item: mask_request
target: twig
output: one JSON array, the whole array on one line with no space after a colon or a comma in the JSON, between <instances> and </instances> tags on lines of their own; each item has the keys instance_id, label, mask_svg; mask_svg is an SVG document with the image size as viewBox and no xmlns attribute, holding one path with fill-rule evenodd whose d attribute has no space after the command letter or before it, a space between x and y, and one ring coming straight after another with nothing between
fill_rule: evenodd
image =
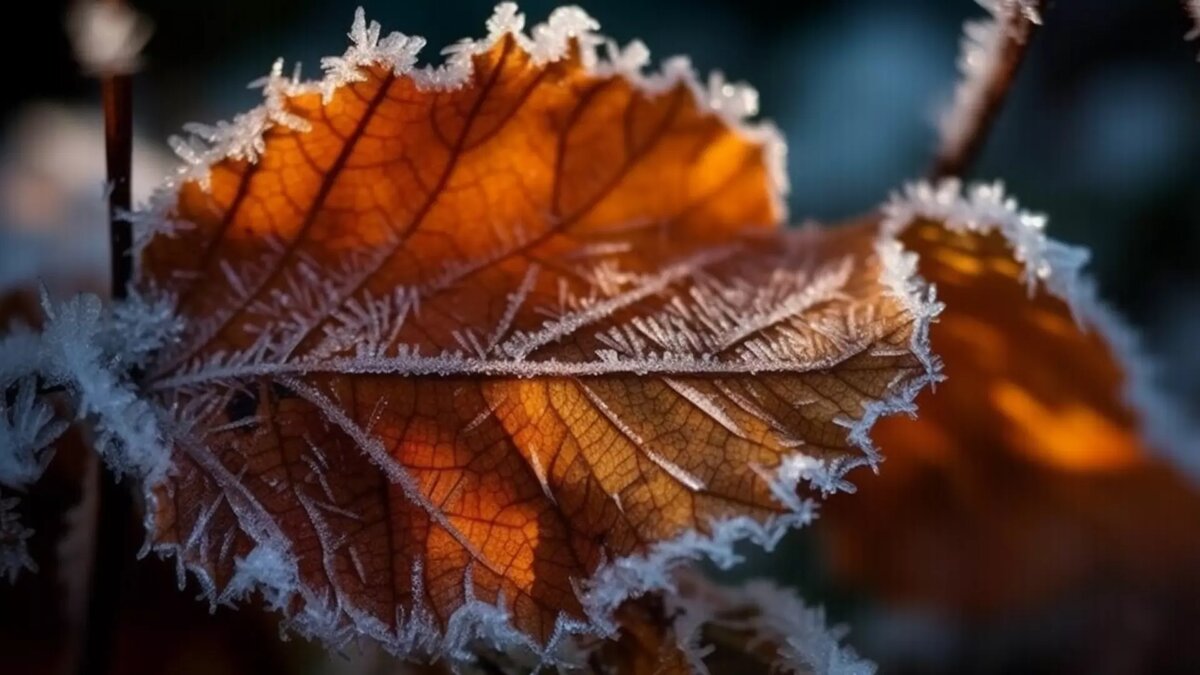
<instances>
[{"instance_id":1,"label":"twig","mask_svg":"<svg viewBox=\"0 0 1200 675\"><path fill-rule=\"evenodd\" d=\"M132 118L132 87L131 76L127 74L110 74L102 77L102 94L105 125L107 174L109 185L109 201L108 206L111 255L111 291L114 299L125 298L127 286L132 277L133 268L132 251L132 227L125 215L131 208ZM113 3L121 0L106 0Z\"/></svg>"},{"instance_id":2,"label":"twig","mask_svg":"<svg viewBox=\"0 0 1200 675\"><path fill-rule=\"evenodd\" d=\"M107 471L94 473L99 483L99 501L93 563L89 586L90 592L82 657L78 671L83 675L104 675L112 671L115 646L117 640L122 591L125 587L130 523L133 513L131 498L126 486L117 482L117 476ZM132 81L129 68L109 67L100 70L105 129L107 178L109 186L108 208L111 254L111 295L116 300L125 298L133 274L132 243L132 227L125 216L131 205L132 121ZM119 11L124 9L122 0L93 0L98 5L106 3Z\"/></svg>"},{"instance_id":3,"label":"twig","mask_svg":"<svg viewBox=\"0 0 1200 675\"><path fill-rule=\"evenodd\" d=\"M930 174L934 178L961 176L977 157L1010 90L1016 73L1025 56L1031 39L1041 23L1041 13L1046 3L1042 0L977 0L992 14L987 20L966 22L959 62L963 78L956 91L951 108L945 113L939 123L941 140Z\"/></svg>"}]
</instances>

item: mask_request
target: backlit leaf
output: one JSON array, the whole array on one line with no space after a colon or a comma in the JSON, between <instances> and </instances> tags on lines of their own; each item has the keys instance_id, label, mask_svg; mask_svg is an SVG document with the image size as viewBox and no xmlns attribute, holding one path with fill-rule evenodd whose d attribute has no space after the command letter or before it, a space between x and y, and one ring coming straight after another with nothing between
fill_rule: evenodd
<instances>
[{"instance_id":1,"label":"backlit leaf","mask_svg":"<svg viewBox=\"0 0 1200 675\"><path fill-rule=\"evenodd\" d=\"M954 181L936 187L916 187L891 203L885 228L902 229L901 241L920 256L919 273L936 287L946 309L931 330L932 347L943 361L946 381L918 398L919 418L885 420L871 432L887 459L879 475L857 481L861 491L850 499L833 498L822 513L821 530L828 537L835 572L896 602L973 615L1048 605L1089 588L1157 589L1193 585L1200 562L1200 493L1193 478L1159 451L1195 461L1199 439L1172 410L1172 402L1155 395L1149 372L1136 353L1129 330L1097 300L1090 280L1080 275L1087 253L1045 238L1042 216L1020 211L999 187L980 186L963 195Z\"/></svg>"},{"instance_id":2,"label":"backlit leaf","mask_svg":"<svg viewBox=\"0 0 1200 675\"><path fill-rule=\"evenodd\" d=\"M595 22L578 10L560 10L526 36L513 6L499 6L484 41L459 44L443 68L413 68L419 39L381 35L358 16L346 56L325 60L326 80L308 85L274 74L266 80L267 103L226 125L190 127L198 138L174 143L189 164L176 189L161 193L137 224L149 227L138 283L174 295L188 327L177 345L160 353L142 383L173 414L166 430L175 440L171 477L151 489L148 522L156 550L175 553L219 603L258 589L301 631L339 642L363 633L402 653L453 653L477 638L540 652L567 632L610 632L612 612L627 596L664 586L676 561L704 556L731 565L733 541L748 538L766 546L811 517L811 502L797 487L802 479L825 491L841 488L843 472L874 457L866 431L879 415L904 409L936 372L923 344L923 329L936 308L908 277L907 260L867 228L781 230L780 144L771 128L741 121L754 108L752 91L716 79L702 87L683 60L671 60L659 75L641 75L644 47L596 51Z\"/></svg>"}]
</instances>

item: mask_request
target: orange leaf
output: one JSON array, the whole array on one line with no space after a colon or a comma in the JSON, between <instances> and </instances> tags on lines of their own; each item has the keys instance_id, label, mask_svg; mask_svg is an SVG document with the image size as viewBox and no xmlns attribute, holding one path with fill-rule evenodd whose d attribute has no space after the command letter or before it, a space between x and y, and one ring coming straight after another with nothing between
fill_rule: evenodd
<instances>
[{"instance_id":1,"label":"orange leaf","mask_svg":"<svg viewBox=\"0 0 1200 675\"><path fill-rule=\"evenodd\" d=\"M1085 254L1047 239L1040 233L1041 216L1020 212L995 188L978 188L965 198L953 181L932 192L913 191L892 205L885 227L902 229L902 243L920 255L919 273L936 287L947 308L930 332L933 351L942 358L947 382L919 396L920 418L885 420L871 432L887 459L880 474L864 480L853 499L832 499L823 513L821 532L829 539L834 570L846 580L876 590L892 601L973 615L1043 606L1096 586L1150 589L1174 584L1191 585L1200 566L1200 494L1193 481L1151 449L1142 429L1162 437L1180 423L1171 418L1169 401L1151 399L1151 384L1135 359L1127 329L1096 300L1089 280L1079 275ZM1029 279L1045 288L1030 296Z\"/></svg>"},{"instance_id":2,"label":"orange leaf","mask_svg":"<svg viewBox=\"0 0 1200 675\"><path fill-rule=\"evenodd\" d=\"M327 81L307 86L271 76L266 105L227 126L195 129L214 144L176 142L195 165L179 189L159 196L158 235L143 252L140 284L174 293L188 326L180 345L160 355L145 383L175 415L173 476L152 491L149 521L154 545L197 573L214 601L233 599L256 582L300 629L336 640L357 631L401 652L454 651L475 635L524 640L536 651L566 632L610 630L611 612L626 596L662 586L675 561L707 555L730 565L732 541L748 537L768 546L787 528L809 520L811 504L796 492L799 479L833 490L844 471L873 457L865 432L877 416L906 406L931 376L921 336L930 311L868 229L784 231L772 167L779 150L773 130L741 123L750 95L717 79L707 91L680 60L653 77L641 75L638 46L598 59L592 21L577 10L560 10L527 38L513 6L501 5L484 42L461 44L443 69L412 70L413 39L380 36L358 16L347 55L327 61Z\"/></svg>"}]
</instances>

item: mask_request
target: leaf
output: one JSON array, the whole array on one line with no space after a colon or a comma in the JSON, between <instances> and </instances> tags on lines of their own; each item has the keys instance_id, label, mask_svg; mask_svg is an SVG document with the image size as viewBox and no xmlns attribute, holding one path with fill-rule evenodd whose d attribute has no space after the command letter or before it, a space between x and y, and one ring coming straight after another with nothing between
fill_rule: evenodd
<instances>
[{"instance_id":1,"label":"leaf","mask_svg":"<svg viewBox=\"0 0 1200 675\"><path fill-rule=\"evenodd\" d=\"M972 616L1055 605L1092 589L1193 589L1200 562L1200 493L1194 479L1167 457L1196 458L1197 438L1170 401L1158 396L1143 357L1137 354L1129 329L1096 299L1092 282L1081 274L1087 253L1045 238L1043 216L1020 211L999 186L980 186L960 194L960 185L953 181L910 189L888 207L884 227L901 231L902 242L920 255L919 273L936 287L947 308L931 331L932 347L943 360L946 382L918 397L919 418L885 420L871 432L888 459L880 475L863 481L854 499L831 499L820 522L838 576L875 591L890 601Z\"/></svg>"},{"instance_id":2,"label":"leaf","mask_svg":"<svg viewBox=\"0 0 1200 675\"><path fill-rule=\"evenodd\" d=\"M643 600L623 606L617 614L621 627L619 639L605 643L593 657L593 663L601 663L624 675L666 675L677 673L772 672L823 675L872 675L875 665L858 657L853 650L841 644L845 629L827 626L823 610L809 608L791 591L760 580L737 586L720 586L689 570L680 573L677 585L656 605Z\"/></svg>"},{"instance_id":3,"label":"leaf","mask_svg":"<svg viewBox=\"0 0 1200 675\"><path fill-rule=\"evenodd\" d=\"M275 73L265 83L267 103L225 125L191 128L205 139L175 142L189 163L177 189L161 193L137 224L151 229L138 284L174 294L187 327L178 345L159 354L143 382L172 417L164 425L175 440L171 477L151 490L148 520L154 547L195 572L213 602L228 602L257 587L300 631L340 642L362 633L401 653L454 653L476 638L542 652L566 633L612 631L611 612L628 596L664 586L677 561L706 556L725 566L737 561L730 544L746 537L766 546L811 517L811 501L797 489L801 478L826 491L843 487L842 473L875 457L865 431L878 416L904 408L933 374L921 337L933 308L869 228L782 230L778 170L782 147L770 127L744 124L753 94L716 78L703 88L683 60L670 61L659 75L640 74L646 51L639 44L598 57L594 22L579 10L560 10L526 37L522 17L508 4L498 7L485 41L459 43L445 67L414 69L416 38L385 36L358 15L345 56L325 60L326 80L304 85Z\"/></svg>"}]
</instances>

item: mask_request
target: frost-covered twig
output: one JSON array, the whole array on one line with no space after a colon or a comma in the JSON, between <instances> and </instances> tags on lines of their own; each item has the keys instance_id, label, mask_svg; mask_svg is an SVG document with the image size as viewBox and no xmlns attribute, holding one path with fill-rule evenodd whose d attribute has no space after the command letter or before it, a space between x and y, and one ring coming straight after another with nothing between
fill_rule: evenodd
<instances>
[{"instance_id":1,"label":"frost-covered twig","mask_svg":"<svg viewBox=\"0 0 1200 675\"><path fill-rule=\"evenodd\" d=\"M1040 24L1044 0L976 0L990 13L986 19L965 22L958 63L963 78L955 90L951 106L943 112L938 121L940 143L931 173L934 178L960 176L978 153L1010 89L1019 66L1023 60L1032 35Z\"/></svg>"}]
</instances>

